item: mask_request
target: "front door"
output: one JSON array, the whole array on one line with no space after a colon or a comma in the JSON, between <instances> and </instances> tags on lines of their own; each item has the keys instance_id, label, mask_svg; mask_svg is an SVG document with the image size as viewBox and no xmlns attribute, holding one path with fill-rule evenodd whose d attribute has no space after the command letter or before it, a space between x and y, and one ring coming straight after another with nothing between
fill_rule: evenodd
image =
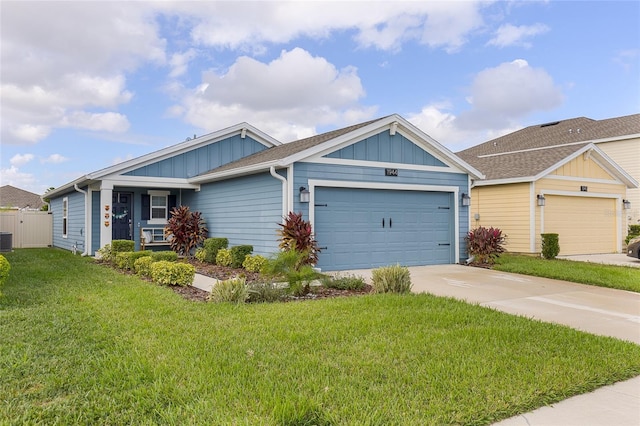
<instances>
[{"instance_id":1,"label":"front door","mask_svg":"<svg viewBox=\"0 0 640 426\"><path fill-rule=\"evenodd\" d=\"M132 240L132 227L133 223L132 219L132 204L133 194L126 192L113 192L112 207L112 240Z\"/></svg>"}]
</instances>

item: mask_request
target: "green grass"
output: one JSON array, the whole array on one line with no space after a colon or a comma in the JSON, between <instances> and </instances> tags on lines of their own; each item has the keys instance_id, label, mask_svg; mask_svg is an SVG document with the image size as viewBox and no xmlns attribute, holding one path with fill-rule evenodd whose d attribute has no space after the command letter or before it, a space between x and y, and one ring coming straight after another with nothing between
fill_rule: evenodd
<instances>
[{"instance_id":1,"label":"green grass","mask_svg":"<svg viewBox=\"0 0 640 426\"><path fill-rule=\"evenodd\" d=\"M449 299L425 295L376 295L291 303L238 305L189 302L167 289L119 273L63 251L51 249L31 249L6 254L13 268L0 303L0 424L76 424L369 425L487 424L608 384L640 374L640 346L610 338L594 336L560 326L530 320Z\"/></svg>"},{"instance_id":2,"label":"green grass","mask_svg":"<svg viewBox=\"0 0 640 426\"><path fill-rule=\"evenodd\" d=\"M636 292L640 292L640 268L621 266L608 265L559 259L548 260L537 257L520 255L502 254L498 259L493 269L501 271L537 276L573 282Z\"/></svg>"}]
</instances>

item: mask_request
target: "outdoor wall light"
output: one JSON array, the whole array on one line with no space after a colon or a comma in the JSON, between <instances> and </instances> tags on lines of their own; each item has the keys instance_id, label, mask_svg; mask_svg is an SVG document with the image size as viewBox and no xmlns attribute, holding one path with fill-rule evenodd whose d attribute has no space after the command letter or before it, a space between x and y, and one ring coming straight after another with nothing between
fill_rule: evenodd
<instances>
[{"instance_id":1,"label":"outdoor wall light","mask_svg":"<svg viewBox=\"0 0 640 426\"><path fill-rule=\"evenodd\" d=\"M310 201L310 191L303 186L302 185L299 189L300 197L300 202L303 203L309 203Z\"/></svg>"},{"instance_id":2,"label":"outdoor wall light","mask_svg":"<svg viewBox=\"0 0 640 426\"><path fill-rule=\"evenodd\" d=\"M461 198L462 206L470 206L471 198L468 194L464 193L462 193Z\"/></svg>"},{"instance_id":3,"label":"outdoor wall light","mask_svg":"<svg viewBox=\"0 0 640 426\"><path fill-rule=\"evenodd\" d=\"M544 195L540 194L538 194L537 197L537 206L541 206L539 207L545 206L546 199L545 199Z\"/></svg>"},{"instance_id":4,"label":"outdoor wall light","mask_svg":"<svg viewBox=\"0 0 640 426\"><path fill-rule=\"evenodd\" d=\"M629 200L623 199L622 201L623 205L623 209L627 210L631 209L631 202Z\"/></svg>"}]
</instances>

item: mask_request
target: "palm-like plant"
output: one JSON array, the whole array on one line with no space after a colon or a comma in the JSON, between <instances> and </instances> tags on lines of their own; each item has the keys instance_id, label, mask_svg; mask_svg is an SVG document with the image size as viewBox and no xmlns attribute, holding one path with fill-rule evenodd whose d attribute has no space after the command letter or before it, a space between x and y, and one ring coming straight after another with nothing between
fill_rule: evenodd
<instances>
[{"instance_id":1,"label":"palm-like plant","mask_svg":"<svg viewBox=\"0 0 640 426\"><path fill-rule=\"evenodd\" d=\"M318 254L320 250L313 234L310 222L306 221L302 218L302 213L289 212L283 223L278 224L282 228L277 231L280 236L280 241L279 246L282 250L287 251L294 250L299 252L308 253L303 262L304 264L315 265L318 261Z\"/></svg>"},{"instance_id":2,"label":"palm-like plant","mask_svg":"<svg viewBox=\"0 0 640 426\"><path fill-rule=\"evenodd\" d=\"M208 234L208 230L202 217L200 212L191 212L188 206L181 206L171 209L171 216L164 229L165 238L169 242L171 249L180 255L190 257L192 250L204 242Z\"/></svg>"}]
</instances>

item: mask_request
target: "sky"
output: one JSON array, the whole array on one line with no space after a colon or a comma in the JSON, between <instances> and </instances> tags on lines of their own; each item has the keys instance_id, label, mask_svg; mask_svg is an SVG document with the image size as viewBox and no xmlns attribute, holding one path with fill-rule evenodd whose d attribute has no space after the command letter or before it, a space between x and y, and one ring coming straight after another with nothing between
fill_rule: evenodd
<instances>
[{"instance_id":1,"label":"sky","mask_svg":"<svg viewBox=\"0 0 640 426\"><path fill-rule=\"evenodd\" d=\"M454 153L527 126L583 116L597 120L640 113L640 1L364 1L234 2L202 1L0 1L0 185L10 185L40 194L97 170L245 121L285 143L397 112Z\"/></svg>"}]
</instances>

